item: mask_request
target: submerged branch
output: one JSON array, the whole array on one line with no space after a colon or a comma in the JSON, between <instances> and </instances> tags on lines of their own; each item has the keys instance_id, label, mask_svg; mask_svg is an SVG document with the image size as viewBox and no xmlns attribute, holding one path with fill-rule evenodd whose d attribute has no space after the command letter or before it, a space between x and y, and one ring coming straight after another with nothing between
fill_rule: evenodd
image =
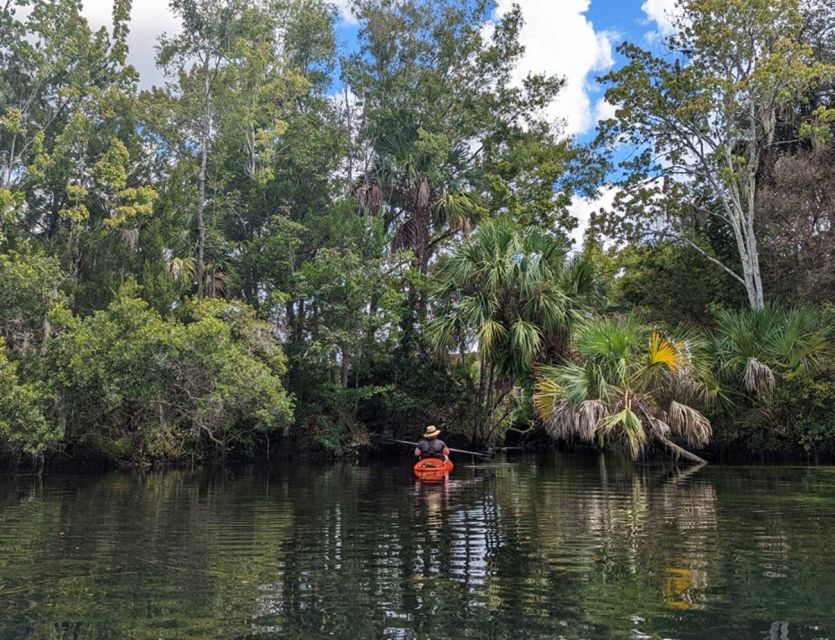
<instances>
[{"instance_id":1,"label":"submerged branch","mask_svg":"<svg viewBox=\"0 0 835 640\"><path fill-rule=\"evenodd\" d=\"M706 460L690 452L662 436L656 434L656 439L664 445L668 449L676 455L684 458L701 465L707 464Z\"/></svg>"}]
</instances>

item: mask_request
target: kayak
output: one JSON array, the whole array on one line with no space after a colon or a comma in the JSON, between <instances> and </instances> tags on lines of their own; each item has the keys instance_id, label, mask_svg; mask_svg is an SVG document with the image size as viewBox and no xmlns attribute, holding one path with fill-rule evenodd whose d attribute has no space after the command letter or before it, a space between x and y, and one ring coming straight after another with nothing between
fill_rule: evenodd
<instances>
[{"instance_id":1,"label":"kayak","mask_svg":"<svg viewBox=\"0 0 835 640\"><path fill-rule=\"evenodd\" d=\"M446 461L434 458L425 458L415 463L413 470L416 477L420 480L429 482L436 481L442 481L453 471L454 465L451 460L447 459Z\"/></svg>"}]
</instances>

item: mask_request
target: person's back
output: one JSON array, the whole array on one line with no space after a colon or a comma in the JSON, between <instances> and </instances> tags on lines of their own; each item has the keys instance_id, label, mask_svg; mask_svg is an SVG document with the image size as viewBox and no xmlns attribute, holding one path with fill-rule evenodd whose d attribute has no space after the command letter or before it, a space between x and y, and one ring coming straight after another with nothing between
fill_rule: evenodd
<instances>
[{"instance_id":1,"label":"person's back","mask_svg":"<svg viewBox=\"0 0 835 640\"><path fill-rule=\"evenodd\" d=\"M422 459L427 458L433 458L445 460L450 453L444 442L437 437L441 433L434 425L430 425L424 434L422 439L419 441L415 450L415 455Z\"/></svg>"},{"instance_id":2,"label":"person's back","mask_svg":"<svg viewBox=\"0 0 835 640\"><path fill-rule=\"evenodd\" d=\"M418 448L420 451L420 458L426 458L430 457L444 459L445 457L444 451L446 447L445 443L439 439L421 439L418 444Z\"/></svg>"}]
</instances>

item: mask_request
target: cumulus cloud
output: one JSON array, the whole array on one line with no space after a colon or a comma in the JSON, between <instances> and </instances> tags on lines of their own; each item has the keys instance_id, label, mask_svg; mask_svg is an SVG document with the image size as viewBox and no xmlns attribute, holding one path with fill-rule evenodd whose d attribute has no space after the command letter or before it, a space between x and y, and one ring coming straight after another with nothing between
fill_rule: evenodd
<instances>
[{"instance_id":1,"label":"cumulus cloud","mask_svg":"<svg viewBox=\"0 0 835 640\"><path fill-rule=\"evenodd\" d=\"M678 12L678 0L645 0L641 6L641 9L650 21L654 22L658 28L654 35L665 37L671 35L674 31L673 21Z\"/></svg>"},{"instance_id":2,"label":"cumulus cloud","mask_svg":"<svg viewBox=\"0 0 835 640\"><path fill-rule=\"evenodd\" d=\"M565 78L566 84L548 114L551 118L565 121L567 134L576 134L587 130L595 124L596 119L589 88L592 73L602 71L613 65L612 46L613 34L603 31L597 31L585 15L591 0L499 0L497 4L497 15L501 16L510 10L515 2L520 5L525 22L520 35L521 42L525 47L525 54L515 74L519 81L530 73L543 73L559 75Z\"/></svg>"},{"instance_id":3,"label":"cumulus cloud","mask_svg":"<svg viewBox=\"0 0 835 640\"><path fill-rule=\"evenodd\" d=\"M587 198L576 196L572 199L572 203L569 207L570 214L578 220L578 227L572 231L571 236L575 248L581 247L593 213L595 213L602 209L611 211L614 206L614 201L618 192L617 188L611 185L606 185L601 190L599 194L596 198Z\"/></svg>"},{"instance_id":4,"label":"cumulus cloud","mask_svg":"<svg viewBox=\"0 0 835 640\"><path fill-rule=\"evenodd\" d=\"M160 85L163 81L163 74L156 68L155 59L157 38L163 33L175 33L179 31L179 22L169 9L168 0L134 0L131 11L130 32L128 38L129 52L128 61L140 72L140 84L144 89L154 85ZM104 25L110 30L112 23L112 0L87 0L83 6L83 13L94 30Z\"/></svg>"}]
</instances>

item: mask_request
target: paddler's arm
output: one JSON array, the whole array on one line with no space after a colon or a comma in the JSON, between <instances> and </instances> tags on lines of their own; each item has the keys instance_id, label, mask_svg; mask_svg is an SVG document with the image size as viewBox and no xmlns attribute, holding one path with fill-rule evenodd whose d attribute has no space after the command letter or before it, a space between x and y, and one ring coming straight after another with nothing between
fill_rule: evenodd
<instances>
[{"instance_id":1,"label":"paddler's arm","mask_svg":"<svg viewBox=\"0 0 835 640\"><path fill-rule=\"evenodd\" d=\"M418 457L421 455L421 451L419 447L416 447L414 450L414 456Z\"/></svg>"}]
</instances>

